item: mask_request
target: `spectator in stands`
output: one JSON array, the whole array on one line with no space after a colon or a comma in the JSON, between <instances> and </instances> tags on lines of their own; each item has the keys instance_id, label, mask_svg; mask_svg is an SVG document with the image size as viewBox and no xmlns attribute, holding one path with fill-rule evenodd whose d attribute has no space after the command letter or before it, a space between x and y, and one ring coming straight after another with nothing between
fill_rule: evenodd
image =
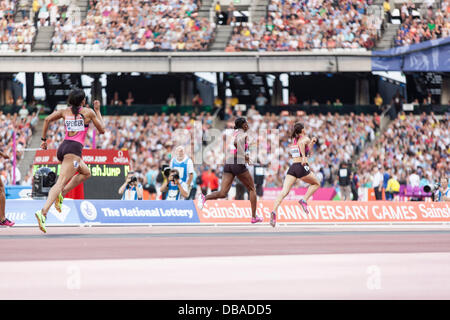
<instances>
[{"instance_id":1,"label":"spectator in stands","mask_svg":"<svg viewBox=\"0 0 450 320\"><path fill-rule=\"evenodd\" d=\"M298 101L297 98L293 92L290 92L289 99L289 105L296 105Z\"/></svg>"},{"instance_id":2,"label":"spectator in stands","mask_svg":"<svg viewBox=\"0 0 450 320\"><path fill-rule=\"evenodd\" d=\"M256 101L256 106L261 107L266 105L268 101L267 99L262 92L260 92L257 97L255 103Z\"/></svg>"},{"instance_id":3,"label":"spectator in stands","mask_svg":"<svg viewBox=\"0 0 450 320\"><path fill-rule=\"evenodd\" d=\"M377 107L381 110L383 105L383 100L380 94L381 93L377 93L374 99L374 102Z\"/></svg>"},{"instance_id":4,"label":"spectator in stands","mask_svg":"<svg viewBox=\"0 0 450 320\"><path fill-rule=\"evenodd\" d=\"M214 100L214 106L217 108L222 108L223 106L223 102L221 98L217 96L216 96Z\"/></svg>"},{"instance_id":5,"label":"spectator in stands","mask_svg":"<svg viewBox=\"0 0 450 320\"><path fill-rule=\"evenodd\" d=\"M218 190L219 186L219 178L217 177L215 169L209 168L208 175L208 190L209 188L210 192L214 192Z\"/></svg>"},{"instance_id":6,"label":"spectator in stands","mask_svg":"<svg viewBox=\"0 0 450 320\"><path fill-rule=\"evenodd\" d=\"M335 103L334 101L333 106L342 106L343 105L339 98L336 98Z\"/></svg>"},{"instance_id":7,"label":"spectator in stands","mask_svg":"<svg viewBox=\"0 0 450 320\"><path fill-rule=\"evenodd\" d=\"M234 12L235 10L234 5L231 1L227 9L227 25L230 25L232 20L234 16Z\"/></svg>"},{"instance_id":8,"label":"spectator in stands","mask_svg":"<svg viewBox=\"0 0 450 320\"><path fill-rule=\"evenodd\" d=\"M21 119L26 119L28 117L29 113L28 109L26 108L25 104L22 104L21 109L19 111L19 115Z\"/></svg>"},{"instance_id":9,"label":"spectator in stands","mask_svg":"<svg viewBox=\"0 0 450 320\"><path fill-rule=\"evenodd\" d=\"M414 3L404 4L401 9L401 20L402 24L397 32L395 43L396 46L408 45L425 41L449 36L449 24L448 20L450 15L448 8L448 0L445 0L440 3L436 10L429 6L426 13L416 18L412 14L415 9Z\"/></svg>"},{"instance_id":10,"label":"spectator in stands","mask_svg":"<svg viewBox=\"0 0 450 320\"><path fill-rule=\"evenodd\" d=\"M405 185L420 186L420 176L416 173L412 173L411 170L420 167L422 172L428 173L425 178L432 181L431 177L437 177L450 174L450 168L447 163L450 141L450 133L448 123L448 116L439 119L433 114L416 116L412 114L407 115L403 112L393 121L392 121L383 133L372 146L368 148L359 156L358 165L358 171L362 176L366 171L371 171L375 163L380 163L391 168L392 174L396 176L401 185Z\"/></svg>"},{"instance_id":11,"label":"spectator in stands","mask_svg":"<svg viewBox=\"0 0 450 320\"><path fill-rule=\"evenodd\" d=\"M221 6L219 1L217 1L215 5L215 18L216 16L215 23L218 24L219 24L219 22L222 18L223 16Z\"/></svg>"},{"instance_id":12,"label":"spectator in stands","mask_svg":"<svg viewBox=\"0 0 450 320\"><path fill-rule=\"evenodd\" d=\"M93 50L98 51L114 50L133 51L142 50L163 51L206 51L212 39L215 24L207 19L198 17L199 0L183 0L147 1L143 2L139 0L114 1L113 6L109 0L97 0L92 2L85 19L81 23L77 23L75 19L59 19L55 26L55 33L52 41L53 45L53 51L58 52L72 49L68 45L74 44L91 45ZM77 10L67 10L75 13Z\"/></svg>"},{"instance_id":13,"label":"spectator in stands","mask_svg":"<svg viewBox=\"0 0 450 320\"><path fill-rule=\"evenodd\" d=\"M370 49L375 45L375 41L379 38L382 20L378 17L367 15L368 2L363 0L357 3L350 3L346 1L324 1L323 3L289 0L283 1L273 0L269 2L267 18L234 28L232 37L229 44L234 47L236 51L252 50L265 51L294 51L301 50L347 48L352 49L363 48Z\"/></svg>"},{"instance_id":14,"label":"spectator in stands","mask_svg":"<svg viewBox=\"0 0 450 320\"><path fill-rule=\"evenodd\" d=\"M373 173L372 187L374 188L375 196L376 200L382 200L382 193L383 179L383 175L380 170L381 169L381 165L376 166Z\"/></svg>"},{"instance_id":15,"label":"spectator in stands","mask_svg":"<svg viewBox=\"0 0 450 320\"><path fill-rule=\"evenodd\" d=\"M113 98L110 103L111 106L122 106L123 104L122 100L120 100L119 95L120 94L116 91L115 90Z\"/></svg>"},{"instance_id":16,"label":"spectator in stands","mask_svg":"<svg viewBox=\"0 0 450 320\"><path fill-rule=\"evenodd\" d=\"M357 173L356 173L352 171L351 174L350 178L351 182L351 186L352 198L353 201L357 201L359 197L358 193L359 185L359 179ZM323 187L323 182L321 186Z\"/></svg>"},{"instance_id":17,"label":"spectator in stands","mask_svg":"<svg viewBox=\"0 0 450 320\"><path fill-rule=\"evenodd\" d=\"M413 169L411 174L409 175L408 180L410 186L415 187L421 186L420 185L420 177L417 173L417 170Z\"/></svg>"},{"instance_id":18,"label":"spectator in stands","mask_svg":"<svg viewBox=\"0 0 450 320\"><path fill-rule=\"evenodd\" d=\"M255 105L251 105L248 111L247 112L247 117L252 118L250 117L258 116L259 114L259 113L256 109Z\"/></svg>"},{"instance_id":19,"label":"spectator in stands","mask_svg":"<svg viewBox=\"0 0 450 320\"><path fill-rule=\"evenodd\" d=\"M166 104L169 106L176 106L176 101L175 97L173 93L170 93L168 99L167 97Z\"/></svg>"},{"instance_id":20,"label":"spectator in stands","mask_svg":"<svg viewBox=\"0 0 450 320\"><path fill-rule=\"evenodd\" d=\"M388 0L384 0L383 3L383 7L385 15L385 18L388 23L392 22L391 21L391 9L390 4Z\"/></svg>"},{"instance_id":21,"label":"spectator in stands","mask_svg":"<svg viewBox=\"0 0 450 320\"><path fill-rule=\"evenodd\" d=\"M129 91L128 94L128 96L126 100L124 101L126 101L126 105L129 106L130 106L134 103L134 99L133 95L131 91Z\"/></svg>"},{"instance_id":22,"label":"spectator in stands","mask_svg":"<svg viewBox=\"0 0 450 320\"><path fill-rule=\"evenodd\" d=\"M196 113L199 113L200 107L204 106L203 105L203 100L200 95L199 93L196 93L192 100L192 106L193 106Z\"/></svg>"}]
</instances>

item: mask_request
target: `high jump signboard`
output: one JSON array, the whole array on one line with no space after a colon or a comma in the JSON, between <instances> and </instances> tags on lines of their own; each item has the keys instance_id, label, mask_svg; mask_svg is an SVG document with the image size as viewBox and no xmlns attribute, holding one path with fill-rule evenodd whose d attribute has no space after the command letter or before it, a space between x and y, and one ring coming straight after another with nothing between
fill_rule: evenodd
<instances>
[{"instance_id":1,"label":"high jump signboard","mask_svg":"<svg viewBox=\"0 0 450 320\"><path fill-rule=\"evenodd\" d=\"M74 199L120 199L121 195L118 194L118 190L125 181L127 175L130 170L130 161L128 151L126 150L83 149L83 154L82 158L89 168L91 172L91 177L83 183L71 191L66 197ZM40 167L48 167L59 176L59 173L61 165L57 158L57 150L37 150L34 160L33 167L33 175Z\"/></svg>"}]
</instances>

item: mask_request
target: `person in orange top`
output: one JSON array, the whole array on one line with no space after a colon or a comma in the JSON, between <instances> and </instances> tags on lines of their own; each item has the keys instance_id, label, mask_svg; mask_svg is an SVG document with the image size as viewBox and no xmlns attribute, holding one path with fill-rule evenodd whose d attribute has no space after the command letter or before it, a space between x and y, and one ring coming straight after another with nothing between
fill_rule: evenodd
<instances>
[{"instance_id":1,"label":"person in orange top","mask_svg":"<svg viewBox=\"0 0 450 320\"><path fill-rule=\"evenodd\" d=\"M210 168L209 173L209 178L210 176L209 183L209 187L212 193L218 190L219 186L219 179L215 173L215 170L213 169L211 170Z\"/></svg>"}]
</instances>

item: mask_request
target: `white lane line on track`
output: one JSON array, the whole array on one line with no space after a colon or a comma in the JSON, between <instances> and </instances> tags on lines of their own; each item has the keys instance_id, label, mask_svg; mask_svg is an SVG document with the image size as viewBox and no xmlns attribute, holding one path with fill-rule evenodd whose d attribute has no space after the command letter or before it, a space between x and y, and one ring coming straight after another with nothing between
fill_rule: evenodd
<instances>
[{"instance_id":1,"label":"white lane line on track","mask_svg":"<svg viewBox=\"0 0 450 320\"><path fill-rule=\"evenodd\" d=\"M406 253L402 254L340 254L275 256L223 257L148 259L100 260L43 261L0 262L0 270L7 275L0 280L0 299L215 299L450 299L450 275L448 267L450 263L450 253Z\"/></svg>"}]
</instances>

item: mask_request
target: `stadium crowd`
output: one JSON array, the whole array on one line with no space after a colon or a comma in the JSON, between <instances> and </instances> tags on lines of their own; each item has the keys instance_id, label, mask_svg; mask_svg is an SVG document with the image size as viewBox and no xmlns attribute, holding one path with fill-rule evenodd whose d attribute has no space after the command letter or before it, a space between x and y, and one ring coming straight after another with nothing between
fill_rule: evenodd
<instances>
[{"instance_id":1,"label":"stadium crowd","mask_svg":"<svg viewBox=\"0 0 450 320\"><path fill-rule=\"evenodd\" d=\"M3 150L9 155L9 159L4 159L0 157L0 177L4 185L12 184L13 178L13 133L16 132L16 160L19 161L23 158L25 150L24 150L28 145L32 136L37 121L37 117L35 112L30 114L21 116L17 114L4 114L0 110L0 144ZM19 184L31 184L31 175L27 175L22 181L20 170L16 168L15 176L16 180Z\"/></svg>"},{"instance_id":2,"label":"stadium crowd","mask_svg":"<svg viewBox=\"0 0 450 320\"><path fill-rule=\"evenodd\" d=\"M198 18L198 4L196 0L166 0L160 1L136 0L90 0L86 18L78 24L75 19L60 19L55 25L55 33L52 39L54 52L67 51L70 45L86 45L94 50L152 51L206 51L213 36L214 24L203 18Z\"/></svg>"},{"instance_id":3,"label":"stadium crowd","mask_svg":"<svg viewBox=\"0 0 450 320\"><path fill-rule=\"evenodd\" d=\"M354 162L356 168L354 177L358 187L387 189L388 181L393 180L398 184L422 187L436 182L436 177L449 175L450 134L448 127L448 115L440 118L431 113L418 116L407 115L402 111L379 137L380 115L349 114L345 115L334 114L306 115L302 110L293 115L283 111L280 115L270 114L260 114L254 107L245 112L250 128L249 144L253 162L266 166L264 187L281 187L290 162L290 156L287 150L290 140L290 130L299 117L303 119L308 136L317 137L318 141L309 155L311 168L320 181L322 187L333 187L339 190L339 170L342 164ZM96 148L105 149L111 148L128 150L131 158L131 166L141 185L152 184L158 189L163 181L155 179L161 172L162 165L169 164L174 155L176 146L183 145L188 156L194 161L194 154L202 146L202 165L194 162L195 170L194 187L200 187L204 192L218 189L226 152L227 137L233 132L234 121L238 116L243 116L242 111L234 111L226 122L225 129L216 131L224 144L216 143L209 144L205 141L195 144L193 130L197 130L197 138L213 127L214 117L209 113L193 114L167 114L122 116L104 116L106 134L96 136ZM2 122L0 129L3 144L6 148L11 149L13 122L19 127L17 139L18 160L20 159L32 133L32 129L37 118L34 113L26 116L0 115ZM48 149L57 149L64 139L64 127L61 120L50 125L48 135ZM0 171L6 185L12 180L11 161L0 160ZM31 185L31 167L24 179L20 179L20 172L15 172L21 184ZM89 130L85 148L93 148L93 130ZM189 129L190 135L185 131L176 131L176 129ZM306 187L300 180L296 187ZM200 127L194 127L194 123L200 123Z\"/></svg>"},{"instance_id":4,"label":"stadium crowd","mask_svg":"<svg viewBox=\"0 0 450 320\"><path fill-rule=\"evenodd\" d=\"M247 116L250 128L250 146L254 148L253 155L254 162L267 166L266 171L266 187L281 187L290 162L290 155L287 151L290 140L290 132L294 124L302 118L309 137L317 137L318 141L309 157L311 167L316 174L322 186L336 185L338 180L337 171L341 163L351 161L354 154L359 152L367 142L374 140L380 123L379 115L350 114L346 115L331 114L321 115L305 114L302 110L293 115L285 112L280 115L270 114L261 115L255 108L247 110ZM207 158L216 157L214 163L220 164L212 167L220 173L223 156L219 149L213 149ZM242 115L239 110L228 120L226 128L229 130L223 134L231 134L235 118ZM298 186L304 186L301 181Z\"/></svg>"},{"instance_id":5,"label":"stadium crowd","mask_svg":"<svg viewBox=\"0 0 450 320\"><path fill-rule=\"evenodd\" d=\"M385 190L388 179L394 177L401 185L420 186L431 185L441 177L450 176L449 156L450 152L450 141L449 118L448 114L439 120L433 113L428 115L424 113L418 116L402 112L389 126L376 142L364 151L359 157L357 163L360 185L367 188L379 187L381 182ZM384 179L375 179L379 171Z\"/></svg>"},{"instance_id":6,"label":"stadium crowd","mask_svg":"<svg viewBox=\"0 0 450 320\"><path fill-rule=\"evenodd\" d=\"M367 14L368 1L343 0L335 1L326 0L322 1L315 1L303 0L299 1L287 0L271 0L268 7L268 17L255 22L234 26L232 37L225 51L246 51L250 50L267 51L290 51L320 49L351 48L356 49L360 48L371 49L379 38L382 18Z\"/></svg>"},{"instance_id":7,"label":"stadium crowd","mask_svg":"<svg viewBox=\"0 0 450 320\"><path fill-rule=\"evenodd\" d=\"M201 130L207 130L213 127L213 116L208 113L201 113L197 115L185 113L186 114L169 114L143 115L139 116L135 114L129 117L109 116L105 116L104 119L106 130L105 135L96 135L96 148L103 149L128 149L131 160L131 167L142 184L147 184L146 176L149 171L156 171L159 173L163 164L169 164L176 146L181 145L185 146L187 153L192 156L194 150L193 135L187 135L185 131L175 131L178 129L184 129L189 130L193 129L196 121L201 124ZM49 139L47 143L49 149L57 149L62 142L65 134L62 120L50 124L48 133ZM93 130L89 129L85 148L93 148Z\"/></svg>"},{"instance_id":8,"label":"stadium crowd","mask_svg":"<svg viewBox=\"0 0 450 320\"><path fill-rule=\"evenodd\" d=\"M4 51L27 52L31 51L31 47L35 34L35 27L26 15L21 22L15 22L15 16L17 8L17 1L13 0L2 0L0 3L0 51Z\"/></svg>"},{"instance_id":9,"label":"stadium crowd","mask_svg":"<svg viewBox=\"0 0 450 320\"><path fill-rule=\"evenodd\" d=\"M413 3L403 4L401 8L401 25L394 41L395 46L399 46L415 44L421 42L450 36L450 0L446 0L439 2L436 9L433 8L434 1L427 1L428 9L424 11L422 15L416 16L413 15L413 11L415 7Z\"/></svg>"}]
</instances>

